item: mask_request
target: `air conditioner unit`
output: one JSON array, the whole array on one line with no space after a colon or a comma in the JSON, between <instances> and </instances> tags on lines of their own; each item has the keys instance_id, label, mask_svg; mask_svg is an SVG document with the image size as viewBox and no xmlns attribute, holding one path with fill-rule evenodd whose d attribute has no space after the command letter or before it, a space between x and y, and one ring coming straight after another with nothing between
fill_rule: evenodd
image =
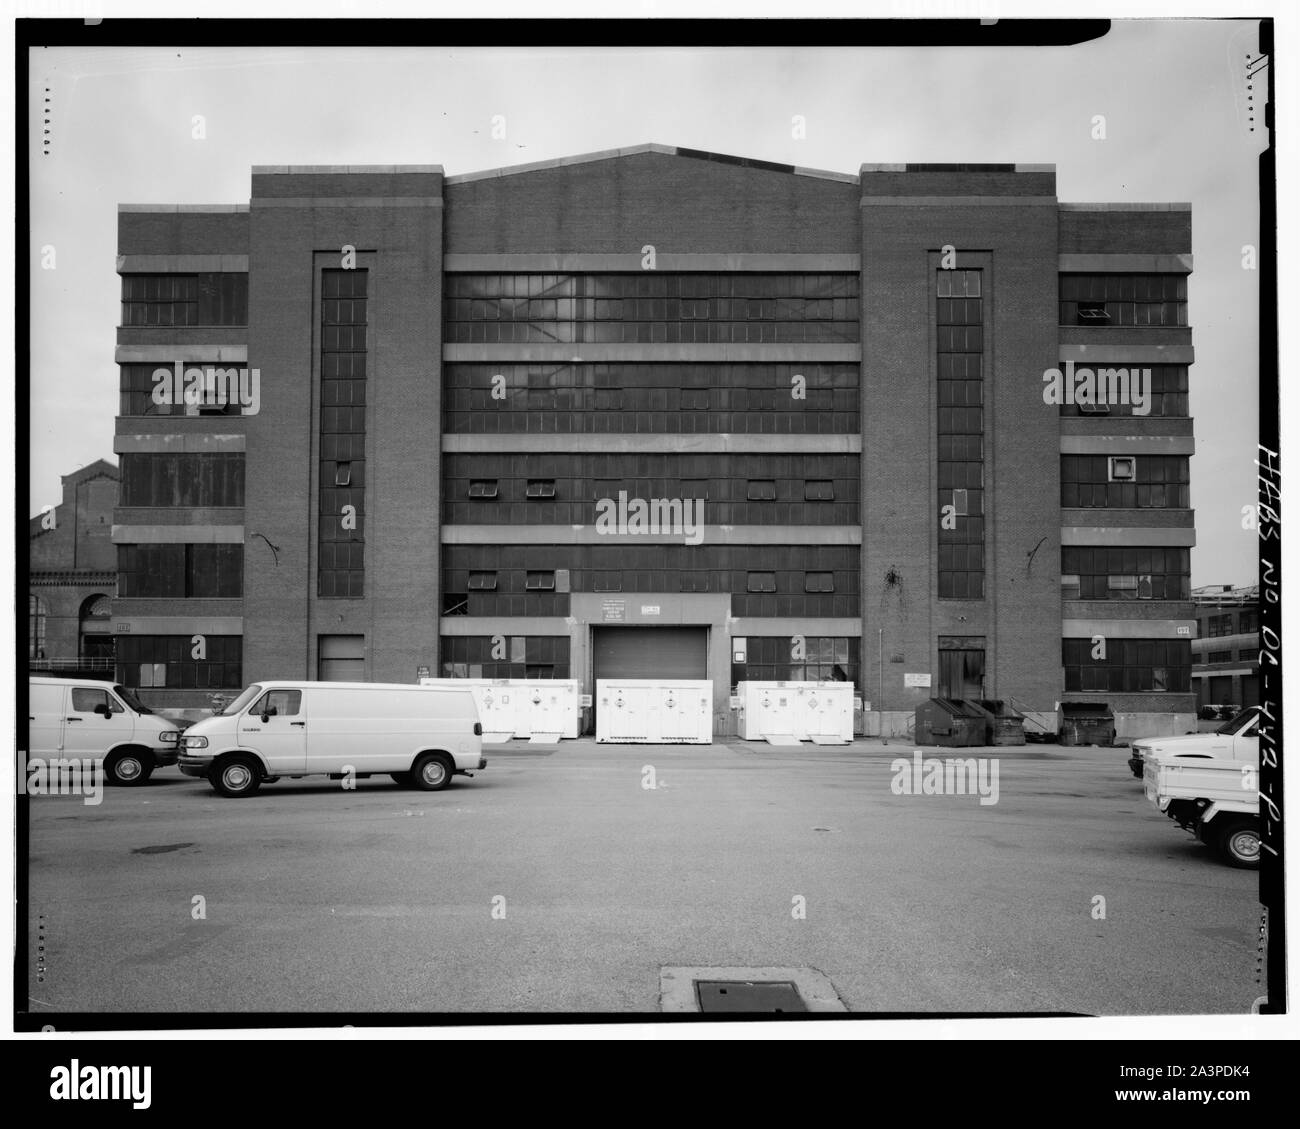
<instances>
[{"instance_id":1,"label":"air conditioner unit","mask_svg":"<svg viewBox=\"0 0 1300 1129\"><path fill-rule=\"evenodd\" d=\"M1109 479L1113 482L1130 482L1136 480L1136 458L1131 456L1109 458Z\"/></svg>"}]
</instances>

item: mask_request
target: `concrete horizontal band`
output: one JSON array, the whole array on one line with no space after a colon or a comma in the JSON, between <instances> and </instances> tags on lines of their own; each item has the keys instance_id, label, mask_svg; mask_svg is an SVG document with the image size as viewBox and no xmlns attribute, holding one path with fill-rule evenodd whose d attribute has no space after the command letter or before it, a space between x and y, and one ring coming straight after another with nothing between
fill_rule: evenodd
<instances>
[{"instance_id":1,"label":"concrete horizontal band","mask_svg":"<svg viewBox=\"0 0 1300 1129\"><path fill-rule=\"evenodd\" d=\"M243 525L185 525L181 524L151 525L115 525L111 526L111 539L113 544L242 544L246 538Z\"/></svg>"},{"instance_id":2,"label":"concrete horizontal band","mask_svg":"<svg viewBox=\"0 0 1300 1129\"><path fill-rule=\"evenodd\" d=\"M144 273L176 273L225 272L246 273L249 269L249 258L248 254L172 255L117 255L117 274Z\"/></svg>"},{"instance_id":3,"label":"concrete horizontal band","mask_svg":"<svg viewBox=\"0 0 1300 1129\"><path fill-rule=\"evenodd\" d=\"M864 163L859 166L861 173L908 173L908 167L906 163ZM1015 163L1013 167L1016 173L1030 173L1055 172L1057 167L1054 163ZM965 172L954 175L978 175L978 173ZM913 175L933 175L929 172L920 172Z\"/></svg>"},{"instance_id":4,"label":"concrete horizontal band","mask_svg":"<svg viewBox=\"0 0 1300 1129\"><path fill-rule=\"evenodd\" d=\"M1192 677L1206 679L1214 677L1237 676L1246 676L1258 674L1258 669L1249 667L1236 667L1224 668L1213 667L1203 670L1193 670Z\"/></svg>"},{"instance_id":5,"label":"concrete horizontal band","mask_svg":"<svg viewBox=\"0 0 1300 1129\"><path fill-rule=\"evenodd\" d=\"M1258 649L1260 645L1260 637L1258 633L1241 633L1233 635L1212 637L1207 636L1197 642L1203 645L1193 649L1198 652L1227 649Z\"/></svg>"},{"instance_id":6,"label":"concrete horizontal band","mask_svg":"<svg viewBox=\"0 0 1300 1129\"><path fill-rule=\"evenodd\" d=\"M815 435L727 434L636 434L614 433L572 434L497 433L479 435L443 434L440 448L444 454L494 453L645 454L667 453L706 454L756 453L761 454L860 454L862 447L860 434Z\"/></svg>"},{"instance_id":7,"label":"concrete horizontal band","mask_svg":"<svg viewBox=\"0 0 1300 1129\"><path fill-rule=\"evenodd\" d=\"M371 197L314 196L310 197L258 197L253 200L255 208L317 208L324 209L358 207L363 208L443 208L443 200L435 197Z\"/></svg>"},{"instance_id":8,"label":"concrete horizontal band","mask_svg":"<svg viewBox=\"0 0 1300 1129\"><path fill-rule=\"evenodd\" d=\"M1191 212L1191 204L1186 202L1061 202L1060 207L1062 211L1083 212Z\"/></svg>"},{"instance_id":9,"label":"concrete horizontal band","mask_svg":"<svg viewBox=\"0 0 1300 1129\"><path fill-rule=\"evenodd\" d=\"M300 166L284 165L252 165L252 175L328 175L332 176L357 174L368 175L386 175L416 173L441 175L444 171L442 165L304 165Z\"/></svg>"},{"instance_id":10,"label":"concrete horizontal band","mask_svg":"<svg viewBox=\"0 0 1300 1129\"><path fill-rule=\"evenodd\" d=\"M694 253L657 253L655 271L643 271L641 252L635 250L627 253L489 254L448 253L444 258L444 272L541 272L628 272L652 274L666 271L735 272L753 271L828 272L861 272L861 256L857 254L743 253L698 254Z\"/></svg>"},{"instance_id":11,"label":"concrete horizontal band","mask_svg":"<svg viewBox=\"0 0 1300 1129\"><path fill-rule=\"evenodd\" d=\"M1096 435L1061 435L1060 440L1060 453L1065 454L1148 455L1194 455L1196 442L1192 436L1155 435L1134 435L1114 436Z\"/></svg>"},{"instance_id":12,"label":"concrete horizontal band","mask_svg":"<svg viewBox=\"0 0 1300 1129\"><path fill-rule=\"evenodd\" d=\"M454 616L440 618L438 630L441 635L450 636L533 635L550 636L568 636L573 625L564 617Z\"/></svg>"},{"instance_id":13,"label":"concrete horizontal band","mask_svg":"<svg viewBox=\"0 0 1300 1129\"><path fill-rule=\"evenodd\" d=\"M1182 254L1087 253L1061 253L1059 257L1058 270L1065 273L1076 272L1100 273L1117 272L1189 274L1193 268L1193 257L1190 253Z\"/></svg>"},{"instance_id":14,"label":"concrete horizontal band","mask_svg":"<svg viewBox=\"0 0 1300 1129\"><path fill-rule=\"evenodd\" d=\"M1100 527L1066 526L1061 529L1061 546L1068 547L1189 547L1196 545L1196 533L1194 527L1154 527L1144 526Z\"/></svg>"},{"instance_id":15,"label":"concrete horizontal band","mask_svg":"<svg viewBox=\"0 0 1300 1129\"><path fill-rule=\"evenodd\" d=\"M1090 638L1096 635L1101 635L1109 639L1133 639L1196 638L1197 626L1195 619L1180 620L1102 619L1067 619L1062 621L1062 638Z\"/></svg>"},{"instance_id":16,"label":"concrete horizontal band","mask_svg":"<svg viewBox=\"0 0 1300 1129\"><path fill-rule=\"evenodd\" d=\"M194 205L120 203L118 207L118 213L162 213L185 214L237 214L249 211L249 204L202 204Z\"/></svg>"},{"instance_id":17,"label":"concrete horizontal band","mask_svg":"<svg viewBox=\"0 0 1300 1129\"><path fill-rule=\"evenodd\" d=\"M684 543L684 533L654 534L607 534L599 532L594 524L588 525L446 524L441 527L442 544L471 545L525 544L536 545L619 544L669 545ZM862 538L861 527L855 525L798 526L704 525L700 545L738 545L827 546L860 545Z\"/></svg>"},{"instance_id":18,"label":"concrete horizontal band","mask_svg":"<svg viewBox=\"0 0 1300 1129\"><path fill-rule=\"evenodd\" d=\"M115 616L112 621L112 629L115 634L168 635L196 635L243 636L243 616L133 616L119 617Z\"/></svg>"},{"instance_id":19,"label":"concrete horizontal band","mask_svg":"<svg viewBox=\"0 0 1300 1129\"><path fill-rule=\"evenodd\" d=\"M114 454L137 453L196 453L241 452L246 450L245 436L241 434L222 434L196 432L185 434L162 434L116 435L113 442Z\"/></svg>"},{"instance_id":20,"label":"concrete horizontal band","mask_svg":"<svg viewBox=\"0 0 1300 1129\"><path fill-rule=\"evenodd\" d=\"M246 363L248 359L248 344L213 345L209 344L159 345L118 345L115 349L115 362L120 363L157 363L170 366L179 360L184 363Z\"/></svg>"},{"instance_id":21,"label":"concrete horizontal band","mask_svg":"<svg viewBox=\"0 0 1300 1129\"><path fill-rule=\"evenodd\" d=\"M714 363L858 363L861 359L861 344L778 344L692 343L590 344L451 344L442 346L443 362L487 363L497 361L508 363L598 363L633 362L656 363L691 362Z\"/></svg>"},{"instance_id":22,"label":"concrete horizontal band","mask_svg":"<svg viewBox=\"0 0 1300 1129\"><path fill-rule=\"evenodd\" d=\"M754 637L803 635L845 637L859 637L862 633L862 622L859 618L845 617L780 618L776 617L738 617L729 620L729 627L732 637Z\"/></svg>"},{"instance_id":23,"label":"concrete horizontal band","mask_svg":"<svg viewBox=\"0 0 1300 1129\"><path fill-rule=\"evenodd\" d=\"M1073 361L1077 364L1101 364L1127 366L1150 364L1194 364L1194 347L1189 345L1150 345L1136 346L1099 344L1060 344L1059 349L1059 362ZM1102 334L1106 330L1095 330Z\"/></svg>"},{"instance_id":24,"label":"concrete horizontal band","mask_svg":"<svg viewBox=\"0 0 1300 1129\"><path fill-rule=\"evenodd\" d=\"M875 206L929 206L950 207L973 206L1005 206L1010 207L1033 206L1056 206L1058 202L1056 196L966 195L948 196L863 196L860 202L860 207Z\"/></svg>"}]
</instances>

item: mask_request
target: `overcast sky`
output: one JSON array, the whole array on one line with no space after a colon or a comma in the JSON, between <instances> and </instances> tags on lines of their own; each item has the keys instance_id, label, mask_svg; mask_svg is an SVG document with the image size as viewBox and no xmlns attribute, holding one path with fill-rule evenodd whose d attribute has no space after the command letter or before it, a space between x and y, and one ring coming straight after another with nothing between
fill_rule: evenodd
<instances>
[{"instance_id":1,"label":"overcast sky","mask_svg":"<svg viewBox=\"0 0 1300 1129\"><path fill-rule=\"evenodd\" d=\"M1190 467L1199 544L1192 556L1193 585L1256 581L1257 535L1241 529L1241 508L1254 501L1257 398L1257 273L1242 268L1242 246L1258 243L1257 156L1264 132L1248 132L1244 64L1257 47L1254 21L1117 21L1107 38L1077 47L1054 49L466 49L48 49L32 53L32 222L31 513L59 500L59 477L111 452L119 396L114 350L120 295L115 267L117 203L247 203L252 164L441 164L449 175L653 141L855 174L862 162L1053 162L1063 201L1190 201L1194 211L1189 314L1197 360L1190 372L1197 450ZM51 157L38 155L45 86L52 88ZM806 118L807 139L790 137L795 113ZM41 269L41 247L55 247L56 269ZM506 138L491 138L493 115L505 115ZM1106 118L1106 140L1093 140L1092 118ZM193 116L203 115L206 137L193 138Z\"/></svg>"}]
</instances>

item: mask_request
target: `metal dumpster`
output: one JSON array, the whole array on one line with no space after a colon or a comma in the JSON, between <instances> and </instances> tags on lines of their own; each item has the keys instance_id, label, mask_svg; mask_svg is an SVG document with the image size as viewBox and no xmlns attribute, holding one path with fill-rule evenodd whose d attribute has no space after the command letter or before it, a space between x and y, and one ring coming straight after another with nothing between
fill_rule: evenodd
<instances>
[{"instance_id":1,"label":"metal dumpster","mask_svg":"<svg viewBox=\"0 0 1300 1129\"><path fill-rule=\"evenodd\" d=\"M1058 743L1063 746L1099 745L1108 747L1114 745L1116 729L1113 712L1106 702L1061 702L1061 718L1058 735Z\"/></svg>"},{"instance_id":2,"label":"metal dumpster","mask_svg":"<svg viewBox=\"0 0 1300 1129\"><path fill-rule=\"evenodd\" d=\"M1020 746L1026 743L1023 715L1010 706L1004 700L985 699L975 702L988 714L987 729L987 744L994 746Z\"/></svg>"},{"instance_id":3,"label":"metal dumpster","mask_svg":"<svg viewBox=\"0 0 1300 1129\"><path fill-rule=\"evenodd\" d=\"M953 747L982 746L985 742L989 716L974 702L958 699L933 698L917 707L915 714L914 740L916 744Z\"/></svg>"}]
</instances>

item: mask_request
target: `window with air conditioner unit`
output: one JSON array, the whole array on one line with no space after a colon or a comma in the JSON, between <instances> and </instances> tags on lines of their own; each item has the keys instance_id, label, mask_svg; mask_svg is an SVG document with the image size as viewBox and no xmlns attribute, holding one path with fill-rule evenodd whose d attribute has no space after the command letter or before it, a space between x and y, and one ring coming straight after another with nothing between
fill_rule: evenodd
<instances>
[{"instance_id":1,"label":"window with air conditioner unit","mask_svg":"<svg viewBox=\"0 0 1300 1129\"><path fill-rule=\"evenodd\" d=\"M1109 460L1109 481L1116 482L1136 482L1136 458L1132 456L1111 456Z\"/></svg>"}]
</instances>

